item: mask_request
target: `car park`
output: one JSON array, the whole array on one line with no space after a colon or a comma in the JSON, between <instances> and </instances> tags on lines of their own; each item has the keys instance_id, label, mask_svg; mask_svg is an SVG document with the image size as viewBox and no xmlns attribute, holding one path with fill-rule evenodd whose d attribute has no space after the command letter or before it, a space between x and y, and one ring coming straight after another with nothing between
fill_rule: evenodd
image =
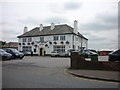
<instances>
[{"instance_id":1,"label":"car park","mask_svg":"<svg viewBox=\"0 0 120 90\"><path fill-rule=\"evenodd\" d=\"M24 56L24 54L20 52L16 49L10 48L4 48L5 51L11 54L12 54L12 58L14 58L15 59L16 58L20 58L21 60Z\"/></svg>"},{"instance_id":2,"label":"car park","mask_svg":"<svg viewBox=\"0 0 120 90\"><path fill-rule=\"evenodd\" d=\"M114 51L110 53L109 52L108 59L110 61L120 61L120 49L115 51Z\"/></svg>"},{"instance_id":3,"label":"car park","mask_svg":"<svg viewBox=\"0 0 120 90\"><path fill-rule=\"evenodd\" d=\"M94 55L97 56L98 56L98 54L92 51L88 50L80 50L79 53L79 55L83 56L85 58L89 58Z\"/></svg>"},{"instance_id":4,"label":"car park","mask_svg":"<svg viewBox=\"0 0 120 90\"><path fill-rule=\"evenodd\" d=\"M10 60L12 58L12 54L8 53L2 49L0 49L0 60Z\"/></svg>"}]
</instances>

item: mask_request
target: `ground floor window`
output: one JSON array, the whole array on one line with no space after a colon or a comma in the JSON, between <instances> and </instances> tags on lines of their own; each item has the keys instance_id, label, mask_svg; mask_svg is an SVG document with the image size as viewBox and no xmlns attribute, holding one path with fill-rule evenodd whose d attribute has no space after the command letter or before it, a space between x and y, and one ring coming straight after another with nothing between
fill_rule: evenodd
<instances>
[{"instance_id":1,"label":"ground floor window","mask_svg":"<svg viewBox=\"0 0 120 90\"><path fill-rule=\"evenodd\" d=\"M36 47L34 50L35 54L36 52Z\"/></svg>"},{"instance_id":2,"label":"ground floor window","mask_svg":"<svg viewBox=\"0 0 120 90\"><path fill-rule=\"evenodd\" d=\"M31 52L32 48L31 46L23 46L23 51L26 52Z\"/></svg>"},{"instance_id":3,"label":"ground floor window","mask_svg":"<svg viewBox=\"0 0 120 90\"><path fill-rule=\"evenodd\" d=\"M64 53L65 51L65 45L59 45L61 46L55 45L57 46L53 46L53 50L58 53Z\"/></svg>"}]
</instances>

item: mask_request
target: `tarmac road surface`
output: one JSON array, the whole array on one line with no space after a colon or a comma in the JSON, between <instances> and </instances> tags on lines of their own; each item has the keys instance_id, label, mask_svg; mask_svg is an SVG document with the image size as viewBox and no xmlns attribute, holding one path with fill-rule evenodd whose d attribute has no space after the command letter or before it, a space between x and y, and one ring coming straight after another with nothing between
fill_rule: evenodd
<instances>
[{"instance_id":1,"label":"tarmac road surface","mask_svg":"<svg viewBox=\"0 0 120 90\"><path fill-rule=\"evenodd\" d=\"M69 68L70 66L70 58L62 58L48 57L32 56L34 57L29 56L25 56L22 60L17 60L3 61L2 64L2 88L118 88L118 83L113 82L101 81L89 79L80 78L73 76L66 72L66 68Z\"/></svg>"}]
</instances>

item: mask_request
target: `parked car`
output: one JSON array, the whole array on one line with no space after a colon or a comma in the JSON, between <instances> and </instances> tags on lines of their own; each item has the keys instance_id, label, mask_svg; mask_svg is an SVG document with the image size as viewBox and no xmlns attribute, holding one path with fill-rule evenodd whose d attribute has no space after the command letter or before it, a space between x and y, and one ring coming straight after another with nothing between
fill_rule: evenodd
<instances>
[{"instance_id":1,"label":"parked car","mask_svg":"<svg viewBox=\"0 0 120 90\"><path fill-rule=\"evenodd\" d=\"M55 52L57 51L52 51L51 53L51 57L54 57L59 56L59 53Z\"/></svg>"},{"instance_id":2,"label":"parked car","mask_svg":"<svg viewBox=\"0 0 120 90\"><path fill-rule=\"evenodd\" d=\"M120 61L120 49L115 51L114 51L110 53L109 52L108 59L110 61Z\"/></svg>"},{"instance_id":3,"label":"parked car","mask_svg":"<svg viewBox=\"0 0 120 90\"><path fill-rule=\"evenodd\" d=\"M25 55L25 56L30 55L30 54L24 51L19 51Z\"/></svg>"},{"instance_id":4,"label":"parked car","mask_svg":"<svg viewBox=\"0 0 120 90\"><path fill-rule=\"evenodd\" d=\"M4 48L5 51L11 54L12 54L12 58L14 58L15 59L16 58L20 58L21 60L24 56L24 54L20 52L16 49L10 48Z\"/></svg>"},{"instance_id":5,"label":"parked car","mask_svg":"<svg viewBox=\"0 0 120 90\"><path fill-rule=\"evenodd\" d=\"M88 50L81 50L80 49L79 54L85 58L90 58L92 54L93 55L97 55L98 57L98 54L92 51Z\"/></svg>"},{"instance_id":6,"label":"parked car","mask_svg":"<svg viewBox=\"0 0 120 90\"><path fill-rule=\"evenodd\" d=\"M8 53L2 49L0 49L0 60L10 60L12 58L12 54Z\"/></svg>"},{"instance_id":7,"label":"parked car","mask_svg":"<svg viewBox=\"0 0 120 90\"><path fill-rule=\"evenodd\" d=\"M59 53L58 52L58 56L65 57L69 57L70 55L70 53L68 52L61 53L63 52Z\"/></svg>"}]
</instances>

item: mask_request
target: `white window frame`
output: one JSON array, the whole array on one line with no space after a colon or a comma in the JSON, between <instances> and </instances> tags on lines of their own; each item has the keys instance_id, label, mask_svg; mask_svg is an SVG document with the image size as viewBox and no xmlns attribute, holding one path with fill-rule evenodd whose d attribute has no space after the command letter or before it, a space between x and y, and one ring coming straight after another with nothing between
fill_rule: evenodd
<instances>
[{"instance_id":1,"label":"white window frame","mask_svg":"<svg viewBox=\"0 0 120 90\"><path fill-rule=\"evenodd\" d=\"M22 49L24 52L31 52L32 48L31 46L23 46Z\"/></svg>"},{"instance_id":2,"label":"white window frame","mask_svg":"<svg viewBox=\"0 0 120 90\"><path fill-rule=\"evenodd\" d=\"M54 46L53 47L53 51L57 52L58 53L65 53L65 45L56 45Z\"/></svg>"},{"instance_id":3,"label":"white window frame","mask_svg":"<svg viewBox=\"0 0 120 90\"><path fill-rule=\"evenodd\" d=\"M44 43L44 37L42 35L40 38L40 42L43 43Z\"/></svg>"},{"instance_id":4,"label":"white window frame","mask_svg":"<svg viewBox=\"0 0 120 90\"><path fill-rule=\"evenodd\" d=\"M60 40L66 40L65 34L64 36L60 36Z\"/></svg>"},{"instance_id":5,"label":"white window frame","mask_svg":"<svg viewBox=\"0 0 120 90\"><path fill-rule=\"evenodd\" d=\"M32 42L32 37L28 37L28 42Z\"/></svg>"},{"instance_id":6,"label":"white window frame","mask_svg":"<svg viewBox=\"0 0 120 90\"><path fill-rule=\"evenodd\" d=\"M59 40L59 36L53 36L53 40L55 41Z\"/></svg>"},{"instance_id":7,"label":"white window frame","mask_svg":"<svg viewBox=\"0 0 120 90\"><path fill-rule=\"evenodd\" d=\"M27 42L27 38L23 38L22 40L23 42Z\"/></svg>"}]
</instances>

